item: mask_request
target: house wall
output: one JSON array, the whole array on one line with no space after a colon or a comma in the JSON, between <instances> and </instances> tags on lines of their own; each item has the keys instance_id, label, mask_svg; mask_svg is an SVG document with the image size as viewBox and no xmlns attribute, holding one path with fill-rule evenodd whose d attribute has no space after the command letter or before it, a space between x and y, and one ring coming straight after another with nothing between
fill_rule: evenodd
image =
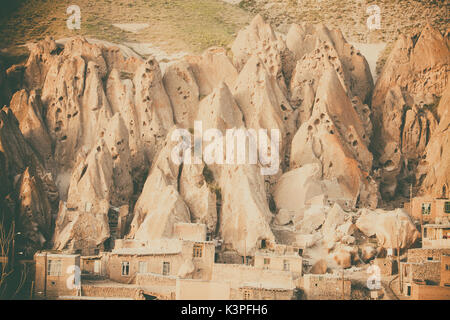
<instances>
[{"instance_id":1,"label":"house wall","mask_svg":"<svg viewBox=\"0 0 450 320\"><path fill-rule=\"evenodd\" d=\"M450 255L450 249L441 249L421 248L417 248L413 249L409 249L407 253L407 261L410 262L421 262L426 261L433 260L440 261L441 259L441 255L444 254Z\"/></svg>"},{"instance_id":2,"label":"house wall","mask_svg":"<svg viewBox=\"0 0 450 320\"><path fill-rule=\"evenodd\" d=\"M420 220L421 214L423 222L429 222L434 223L437 218L450 216L449 214L445 213L445 202L450 201L449 199L435 199L427 197L417 197L412 199L412 206L409 205L409 203L404 205L405 209L409 211L411 216L415 219ZM425 203L431 203L431 207L430 214L428 215L422 215L422 204Z\"/></svg>"},{"instance_id":3,"label":"house wall","mask_svg":"<svg viewBox=\"0 0 450 320\"><path fill-rule=\"evenodd\" d=\"M108 274L111 279L118 282L127 283L135 283L137 274L139 270L139 262L147 262L147 273L163 274L163 262L170 262L170 270L168 275L177 276L180 268L188 259L192 260L195 267L193 278L207 280L211 279L212 269L214 261L214 244L211 242L205 242L183 241L182 244L181 252L176 254L155 254L151 255L115 254L110 254L108 265ZM203 245L202 257L193 257L193 248L196 243ZM128 276L122 276L122 262L126 261L130 262L130 271Z\"/></svg>"},{"instance_id":4,"label":"house wall","mask_svg":"<svg viewBox=\"0 0 450 320\"><path fill-rule=\"evenodd\" d=\"M443 255L441 258L441 270L440 275L441 279L440 284L442 286L446 286L444 285L450 286L450 255Z\"/></svg>"},{"instance_id":5,"label":"house wall","mask_svg":"<svg viewBox=\"0 0 450 320\"><path fill-rule=\"evenodd\" d=\"M305 274L303 280L304 290L308 300L338 300L342 299L342 288L344 287L344 300L351 300L351 280L344 280L344 285L342 283L342 278L335 276L329 275L325 275Z\"/></svg>"},{"instance_id":6,"label":"house wall","mask_svg":"<svg viewBox=\"0 0 450 320\"><path fill-rule=\"evenodd\" d=\"M414 282L413 280L424 280L431 281L435 284L440 284L440 277L441 265L440 261L423 261L425 262L413 263L407 262L401 263L402 269L402 277L404 284L410 284Z\"/></svg>"},{"instance_id":7,"label":"house wall","mask_svg":"<svg viewBox=\"0 0 450 320\"><path fill-rule=\"evenodd\" d=\"M225 281L230 283L230 287L236 289L241 287L245 283L260 283L264 286L267 286L283 288L294 288L295 286L291 272L274 270L262 269L240 264L219 264L215 263L213 266L212 279L214 281Z\"/></svg>"},{"instance_id":8,"label":"house wall","mask_svg":"<svg viewBox=\"0 0 450 320\"><path fill-rule=\"evenodd\" d=\"M393 273L393 268L394 264L392 260L393 259L383 258L377 258L375 259L374 260L374 264L380 268L380 273L383 275L392 275Z\"/></svg>"},{"instance_id":9,"label":"house wall","mask_svg":"<svg viewBox=\"0 0 450 320\"><path fill-rule=\"evenodd\" d=\"M274 290L261 288L244 287L246 288L231 288L231 296L230 300L291 300L293 297L293 290Z\"/></svg>"},{"instance_id":10,"label":"house wall","mask_svg":"<svg viewBox=\"0 0 450 320\"><path fill-rule=\"evenodd\" d=\"M95 274L95 261L98 261L99 265L100 268L98 273L96 274L102 274L102 261L101 257L92 258L86 257L82 257L80 258L81 264L81 269L83 273L86 273Z\"/></svg>"},{"instance_id":11,"label":"house wall","mask_svg":"<svg viewBox=\"0 0 450 320\"><path fill-rule=\"evenodd\" d=\"M129 287L121 286L123 287L111 286L106 286L86 285L82 285L82 295L90 297L97 297L120 298L128 298L136 300L142 300L144 299L141 294L142 290L138 288L133 287Z\"/></svg>"},{"instance_id":12,"label":"house wall","mask_svg":"<svg viewBox=\"0 0 450 320\"><path fill-rule=\"evenodd\" d=\"M72 295L76 294L76 289L69 289L67 283L70 277L73 277L74 272L68 273L68 268L72 266L80 267L80 255L49 254L41 253L36 253L34 257L35 263L35 292L38 296L44 294L48 297L55 297L63 295ZM47 265L49 260L61 260L61 275L59 276L46 275L47 271Z\"/></svg>"},{"instance_id":13,"label":"house wall","mask_svg":"<svg viewBox=\"0 0 450 320\"><path fill-rule=\"evenodd\" d=\"M413 283L411 286L411 299L416 300L450 300L450 287L425 285L417 284Z\"/></svg>"},{"instance_id":14,"label":"house wall","mask_svg":"<svg viewBox=\"0 0 450 320\"><path fill-rule=\"evenodd\" d=\"M150 273L137 273L136 276L136 284L140 286L171 286L175 287L176 285L176 279L178 279L174 276L165 276L160 274Z\"/></svg>"},{"instance_id":15,"label":"house wall","mask_svg":"<svg viewBox=\"0 0 450 320\"><path fill-rule=\"evenodd\" d=\"M168 275L176 276L180 267L184 262L183 258L180 254L158 255L149 255L145 256L131 255L121 255L111 254L108 266L109 271L108 273L111 280L123 283L135 283L137 274L139 270L139 262L147 262L147 272L151 273L162 274L163 272L163 262L170 262L170 271ZM129 276L122 275L122 262L129 262Z\"/></svg>"},{"instance_id":16,"label":"house wall","mask_svg":"<svg viewBox=\"0 0 450 320\"><path fill-rule=\"evenodd\" d=\"M422 244L423 248L446 248L450 249L450 239L438 239L434 240L426 239L426 238L422 240Z\"/></svg>"},{"instance_id":17,"label":"house wall","mask_svg":"<svg viewBox=\"0 0 450 320\"><path fill-rule=\"evenodd\" d=\"M223 281L210 281L187 279L176 279L176 299L179 300L228 300L231 298L230 293L230 284Z\"/></svg>"},{"instance_id":18,"label":"house wall","mask_svg":"<svg viewBox=\"0 0 450 320\"><path fill-rule=\"evenodd\" d=\"M212 276L212 272L214 261L215 247L213 242L205 242L187 241L183 241L182 254L184 259L191 259L196 269L195 273L192 277L196 279L211 280ZM193 249L195 244L199 244L203 245L203 252L202 257L193 257Z\"/></svg>"},{"instance_id":19,"label":"house wall","mask_svg":"<svg viewBox=\"0 0 450 320\"><path fill-rule=\"evenodd\" d=\"M254 264L255 268L267 268L271 270L290 271L298 275L302 275L302 257L298 256L286 256L264 255L255 255L255 260ZM289 270L284 270L284 263L286 260L289 264ZM264 264L264 259L269 259L270 263L267 265Z\"/></svg>"}]
</instances>

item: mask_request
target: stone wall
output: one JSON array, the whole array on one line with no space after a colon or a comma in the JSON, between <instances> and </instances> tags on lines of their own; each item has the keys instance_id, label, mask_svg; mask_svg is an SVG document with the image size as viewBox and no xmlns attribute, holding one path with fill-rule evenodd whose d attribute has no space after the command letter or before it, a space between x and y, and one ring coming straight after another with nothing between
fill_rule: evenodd
<instances>
[{"instance_id":1,"label":"stone wall","mask_svg":"<svg viewBox=\"0 0 450 320\"><path fill-rule=\"evenodd\" d=\"M294 289L295 287L291 272L274 270L260 269L250 266L238 264L219 264L215 263L213 267L212 281L226 281L230 283L231 288L236 289L242 287L244 283L256 283L260 284L264 287L276 288L280 289L281 288Z\"/></svg>"},{"instance_id":2,"label":"stone wall","mask_svg":"<svg viewBox=\"0 0 450 320\"><path fill-rule=\"evenodd\" d=\"M388 275L388 276L393 274L394 266L394 262L392 259L386 258L377 258L374 260L374 264L380 268L380 273L383 275Z\"/></svg>"},{"instance_id":3,"label":"stone wall","mask_svg":"<svg viewBox=\"0 0 450 320\"><path fill-rule=\"evenodd\" d=\"M287 271L291 271L297 276L301 276L302 272L302 257L298 256L290 255L283 256L267 254L268 255L262 254L257 254L255 257L254 267L259 268L267 268L272 270ZM286 262L288 269L284 270L285 264ZM265 260L267 260L268 264L265 264Z\"/></svg>"},{"instance_id":4,"label":"stone wall","mask_svg":"<svg viewBox=\"0 0 450 320\"><path fill-rule=\"evenodd\" d=\"M450 249L428 249L417 248L413 249L409 249L407 255L407 261L410 262L420 262L433 260L440 261L441 259L441 255L444 254L450 255Z\"/></svg>"},{"instance_id":5,"label":"stone wall","mask_svg":"<svg viewBox=\"0 0 450 320\"><path fill-rule=\"evenodd\" d=\"M76 295L77 290L69 287L67 283L70 277L73 277L76 267L80 267L80 255L49 254L43 253L37 253L34 258L35 262L35 283L34 290L37 296L45 295L48 297L55 297L63 295ZM46 275L48 272L47 268L50 260L61 260L61 271L60 275Z\"/></svg>"},{"instance_id":6,"label":"stone wall","mask_svg":"<svg viewBox=\"0 0 450 320\"><path fill-rule=\"evenodd\" d=\"M127 286L118 287L116 286L106 286L86 285L82 285L82 296L94 297L117 298L129 298L137 300L144 300L143 296L139 293L143 292L140 288Z\"/></svg>"},{"instance_id":7,"label":"stone wall","mask_svg":"<svg viewBox=\"0 0 450 320\"><path fill-rule=\"evenodd\" d=\"M150 273L141 273L143 274L138 273L137 275L136 273L136 284L140 286L175 286L177 281L175 276L165 276L160 274Z\"/></svg>"},{"instance_id":8,"label":"stone wall","mask_svg":"<svg viewBox=\"0 0 450 320\"><path fill-rule=\"evenodd\" d=\"M208 281L188 279L176 279L176 299L179 300L228 300L231 298L230 293L230 284L222 281Z\"/></svg>"},{"instance_id":9,"label":"stone wall","mask_svg":"<svg viewBox=\"0 0 450 320\"><path fill-rule=\"evenodd\" d=\"M440 285L442 286L446 286L444 285L450 286L450 255L443 255L441 261L441 276Z\"/></svg>"},{"instance_id":10,"label":"stone wall","mask_svg":"<svg viewBox=\"0 0 450 320\"><path fill-rule=\"evenodd\" d=\"M293 290L273 290L269 289L259 288L245 287L247 288L232 288L230 292L230 300L289 300L293 299Z\"/></svg>"},{"instance_id":11,"label":"stone wall","mask_svg":"<svg viewBox=\"0 0 450 320\"><path fill-rule=\"evenodd\" d=\"M303 281L304 289L306 296L308 300L341 300L343 295L342 292L344 286L344 300L351 300L351 280L344 280L344 284L342 284L342 278L337 276L329 275L323 275L305 274Z\"/></svg>"},{"instance_id":12,"label":"stone wall","mask_svg":"<svg viewBox=\"0 0 450 320\"><path fill-rule=\"evenodd\" d=\"M414 283L411 287L411 299L416 300L450 300L450 287L436 286L416 284Z\"/></svg>"},{"instance_id":13,"label":"stone wall","mask_svg":"<svg viewBox=\"0 0 450 320\"><path fill-rule=\"evenodd\" d=\"M440 261L426 261L421 263L413 263L409 262L405 263L402 263L402 269L403 281L406 283L411 283L415 280L425 281L429 281L433 284L440 284L440 275L441 265Z\"/></svg>"}]
</instances>

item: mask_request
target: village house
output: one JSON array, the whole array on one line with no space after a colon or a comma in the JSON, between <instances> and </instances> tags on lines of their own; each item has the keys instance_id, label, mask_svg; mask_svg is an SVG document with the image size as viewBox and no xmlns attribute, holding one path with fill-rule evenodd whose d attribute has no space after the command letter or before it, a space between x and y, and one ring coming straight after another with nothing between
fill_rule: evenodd
<instances>
[{"instance_id":1,"label":"village house","mask_svg":"<svg viewBox=\"0 0 450 320\"><path fill-rule=\"evenodd\" d=\"M450 248L450 223L446 224L427 224L423 226L422 235L422 248Z\"/></svg>"},{"instance_id":2,"label":"village house","mask_svg":"<svg viewBox=\"0 0 450 320\"><path fill-rule=\"evenodd\" d=\"M225 264L215 263L213 267L212 281L217 282L224 282L228 284L230 288L230 295L229 299L233 300L276 299L292 299L294 294L295 284L292 273L288 271L273 270L240 264Z\"/></svg>"},{"instance_id":3,"label":"village house","mask_svg":"<svg viewBox=\"0 0 450 320\"><path fill-rule=\"evenodd\" d=\"M449 257L450 249L409 249L407 255L407 262L400 262L400 283L403 295L407 296L414 300L443 299L450 299L449 275L450 263Z\"/></svg>"},{"instance_id":4,"label":"village house","mask_svg":"<svg viewBox=\"0 0 450 320\"><path fill-rule=\"evenodd\" d=\"M135 283L136 273L151 273L166 276L174 276L189 277L199 279L209 279L211 276L212 265L214 260L214 243L206 241L196 241L177 239L160 239L156 240L147 241L143 247L139 242L136 247L121 247L120 240L116 240L116 247L109 255L109 259L107 269L107 276L112 280L124 283ZM187 274L180 274L183 270L187 270Z\"/></svg>"},{"instance_id":5,"label":"village house","mask_svg":"<svg viewBox=\"0 0 450 320\"><path fill-rule=\"evenodd\" d=\"M77 275L80 275L80 255L76 254L59 254L47 252L37 252L34 257L35 263L35 285L34 283L35 295L38 297L57 297L61 295L77 295L77 289L75 286L75 280Z\"/></svg>"},{"instance_id":6,"label":"village house","mask_svg":"<svg viewBox=\"0 0 450 320\"><path fill-rule=\"evenodd\" d=\"M320 300L350 300L352 291L351 284L351 280L346 279L341 276L333 274L305 274L303 277L303 284L302 286L307 299Z\"/></svg>"},{"instance_id":7,"label":"village house","mask_svg":"<svg viewBox=\"0 0 450 320\"><path fill-rule=\"evenodd\" d=\"M417 221L422 221L422 223L444 223L449 221L450 217L450 199L446 198L437 198L439 199L428 197L414 197L410 203L405 203L404 206L405 210L409 213L412 218Z\"/></svg>"},{"instance_id":8,"label":"village house","mask_svg":"<svg viewBox=\"0 0 450 320\"><path fill-rule=\"evenodd\" d=\"M98 255L86 256L80 256L81 268L82 275L83 274L87 274L100 276L105 274L105 263L102 263L103 257L102 253Z\"/></svg>"},{"instance_id":9,"label":"village house","mask_svg":"<svg viewBox=\"0 0 450 320\"><path fill-rule=\"evenodd\" d=\"M374 265L378 266L380 270L381 275L388 276L392 275L396 272L394 268L396 264L391 255L390 257L382 258L375 258L373 261Z\"/></svg>"}]
</instances>

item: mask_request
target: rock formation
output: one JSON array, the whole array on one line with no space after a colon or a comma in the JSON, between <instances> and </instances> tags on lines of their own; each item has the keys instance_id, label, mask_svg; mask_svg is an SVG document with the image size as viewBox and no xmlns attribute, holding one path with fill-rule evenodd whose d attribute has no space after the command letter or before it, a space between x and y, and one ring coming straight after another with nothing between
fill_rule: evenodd
<instances>
[{"instance_id":1,"label":"rock formation","mask_svg":"<svg viewBox=\"0 0 450 320\"><path fill-rule=\"evenodd\" d=\"M375 257L377 249L366 245L367 238L376 237L380 248L400 247L404 249L412 245L420 235L403 211L382 212L374 210L380 203L379 186L385 199L395 196L406 179L414 176L422 193L439 196L448 192L448 162L449 88L448 84L449 56L447 40L429 26L420 35L410 38L402 36L396 45L375 87L365 58L343 38L342 33L322 26L293 25L286 36L278 34L257 15L248 27L240 31L229 52L223 48L210 48L199 56L187 56L162 68L153 56L144 59L126 47L78 37L56 42L49 38L31 46L28 62L0 73L0 93L7 106L0 113L0 178L6 182L0 186L0 206L18 208L17 220L30 244L29 253L44 246L87 253L110 249L118 237L148 240L172 237L174 224L180 222L206 224L208 234L221 241L223 249L239 256L252 255L263 240L302 244L312 253L315 274L337 266L346 268L358 262L358 247L365 262ZM213 149L215 158L225 160L227 147L223 144L214 149L215 137L192 137L199 122L202 128L225 138L229 129L277 130L280 134L279 171L264 177L260 171L265 165L260 157L253 163L223 162L219 164L205 155ZM192 261L185 261L182 274L187 277L192 273ZM180 139L173 139L180 132L191 138L180 148ZM204 153L199 158L194 152L201 141ZM182 150L184 159L173 161ZM246 136L247 147L252 137Z\"/></svg>"},{"instance_id":2,"label":"rock formation","mask_svg":"<svg viewBox=\"0 0 450 320\"><path fill-rule=\"evenodd\" d=\"M401 35L394 47L387 61L377 82L372 99L374 134L372 146L377 163L374 165L381 170L381 180L380 190L385 199L390 199L399 194L405 196L409 196L409 189L405 186L414 181L416 168L432 136L438 125L437 115L434 111L439 97L443 94L448 82L448 75L450 68L450 52L446 41L439 31L428 25L421 32L411 37Z\"/></svg>"}]
</instances>

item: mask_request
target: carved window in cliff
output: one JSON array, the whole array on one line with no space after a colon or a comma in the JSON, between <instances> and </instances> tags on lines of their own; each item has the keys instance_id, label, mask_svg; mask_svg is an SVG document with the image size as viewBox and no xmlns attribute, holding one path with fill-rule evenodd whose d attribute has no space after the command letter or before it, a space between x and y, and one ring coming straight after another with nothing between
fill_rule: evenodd
<instances>
[{"instance_id":1,"label":"carved window in cliff","mask_svg":"<svg viewBox=\"0 0 450 320\"><path fill-rule=\"evenodd\" d=\"M122 264L121 272L122 276L129 276L130 270L130 263L127 261L123 261Z\"/></svg>"},{"instance_id":2,"label":"carved window in cliff","mask_svg":"<svg viewBox=\"0 0 450 320\"><path fill-rule=\"evenodd\" d=\"M430 215L431 211L431 203L422 203L422 214L425 215Z\"/></svg>"},{"instance_id":3,"label":"carved window in cliff","mask_svg":"<svg viewBox=\"0 0 450 320\"><path fill-rule=\"evenodd\" d=\"M170 273L170 262L163 262L163 275L169 275Z\"/></svg>"},{"instance_id":4,"label":"carved window in cliff","mask_svg":"<svg viewBox=\"0 0 450 320\"><path fill-rule=\"evenodd\" d=\"M48 260L48 264L47 273L49 276L61 276L62 274L62 261L60 260L55 260L51 259L53 260Z\"/></svg>"},{"instance_id":5,"label":"carved window in cliff","mask_svg":"<svg viewBox=\"0 0 450 320\"><path fill-rule=\"evenodd\" d=\"M193 257L202 257L203 251L203 244L196 243L195 245L194 243L193 250Z\"/></svg>"},{"instance_id":6,"label":"carved window in cliff","mask_svg":"<svg viewBox=\"0 0 450 320\"><path fill-rule=\"evenodd\" d=\"M450 213L450 201L446 201L448 202L445 202L445 213Z\"/></svg>"},{"instance_id":7,"label":"carved window in cliff","mask_svg":"<svg viewBox=\"0 0 450 320\"><path fill-rule=\"evenodd\" d=\"M266 240L264 239L262 240L261 241L261 249L265 249L267 245L266 242Z\"/></svg>"}]
</instances>

